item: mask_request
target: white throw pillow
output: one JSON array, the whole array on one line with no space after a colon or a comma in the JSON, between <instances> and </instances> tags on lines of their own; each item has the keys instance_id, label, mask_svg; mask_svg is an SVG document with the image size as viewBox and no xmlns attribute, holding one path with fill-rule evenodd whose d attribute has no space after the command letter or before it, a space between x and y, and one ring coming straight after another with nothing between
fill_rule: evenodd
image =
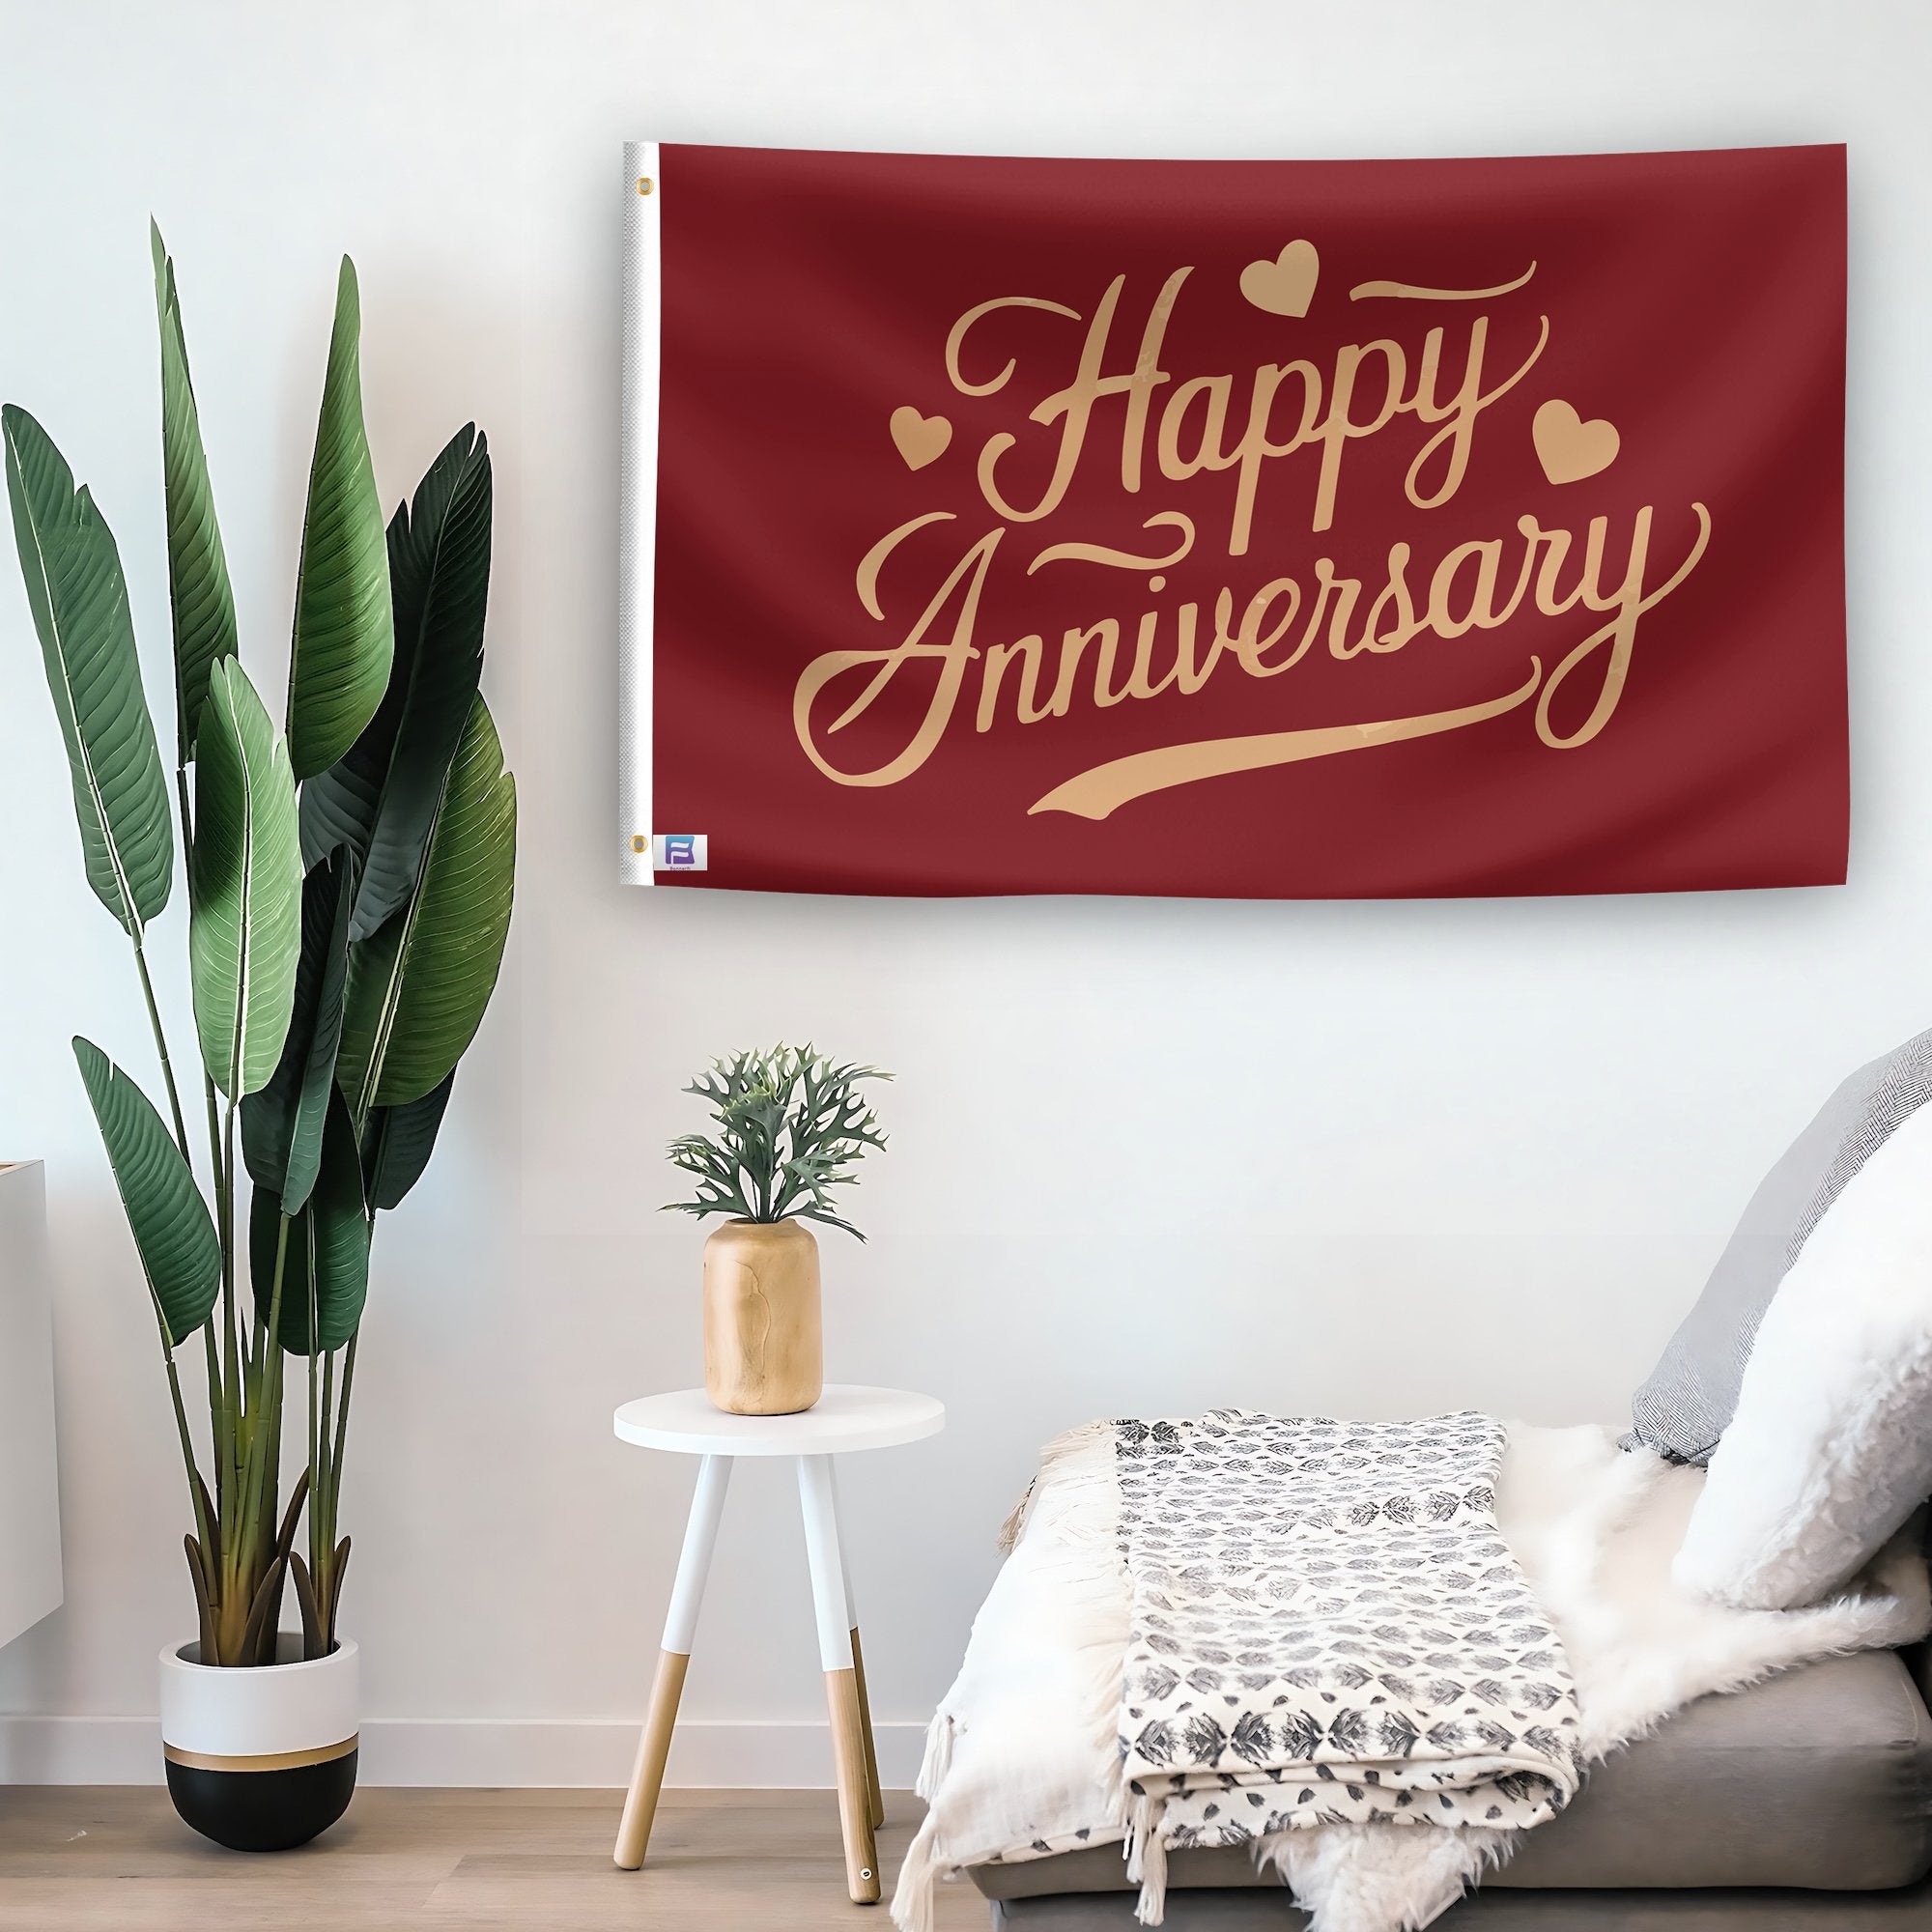
<instances>
[{"instance_id":1,"label":"white throw pillow","mask_svg":"<svg viewBox=\"0 0 1932 1932\"><path fill-rule=\"evenodd\" d=\"M1744 1608L1781 1609L1814 1603L1850 1580L1932 1492L1932 1105L1913 1113L1853 1178L1817 1226L1769 1305L1746 1369L1735 1413L1715 1454L1671 1574L1681 1587Z\"/></svg>"}]
</instances>

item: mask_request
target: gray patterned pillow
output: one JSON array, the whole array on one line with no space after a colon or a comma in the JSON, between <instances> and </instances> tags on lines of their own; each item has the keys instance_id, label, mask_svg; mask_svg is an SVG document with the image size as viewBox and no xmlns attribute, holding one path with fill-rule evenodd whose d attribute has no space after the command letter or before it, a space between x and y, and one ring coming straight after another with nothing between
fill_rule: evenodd
<instances>
[{"instance_id":1,"label":"gray patterned pillow","mask_svg":"<svg viewBox=\"0 0 1932 1932\"><path fill-rule=\"evenodd\" d=\"M1735 1412L1744 1371L1764 1312L1807 1240L1851 1179L1905 1120L1932 1095L1932 1030L1853 1073L1837 1090L1758 1187L1701 1294L1633 1402L1634 1430L1624 1439L1625 1448L1646 1446L1675 1461L1706 1463Z\"/></svg>"}]
</instances>

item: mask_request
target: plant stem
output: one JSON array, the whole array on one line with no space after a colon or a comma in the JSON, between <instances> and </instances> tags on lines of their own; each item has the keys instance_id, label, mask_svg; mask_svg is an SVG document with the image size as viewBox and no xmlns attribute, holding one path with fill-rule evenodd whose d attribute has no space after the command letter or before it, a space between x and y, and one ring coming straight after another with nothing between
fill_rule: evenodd
<instances>
[{"instance_id":1,"label":"plant stem","mask_svg":"<svg viewBox=\"0 0 1932 1932\"><path fill-rule=\"evenodd\" d=\"M223 1663L240 1664L254 1661L242 1654L250 1612L269 1567L264 1558L262 1525L265 1509L270 1516L269 1540L271 1547L274 1532L272 1501L266 1491L278 1441L280 1408L278 1383L279 1351L265 1351L244 1380L238 1376L232 1389L243 1397L234 1507L235 1527L223 1548L221 1600L216 1616ZM277 1313L286 1256L288 1220L283 1216L278 1237L274 1279L270 1295L271 1309Z\"/></svg>"},{"instance_id":2,"label":"plant stem","mask_svg":"<svg viewBox=\"0 0 1932 1932\"><path fill-rule=\"evenodd\" d=\"M223 1348L224 1379L232 1390L239 1387L240 1355L235 1307L235 1264L234 1242L235 1213L234 1181L235 1099L229 1098L223 1122L221 1159L222 1179L219 1199L222 1264Z\"/></svg>"},{"instance_id":3,"label":"plant stem","mask_svg":"<svg viewBox=\"0 0 1932 1932\"><path fill-rule=\"evenodd\" d=\"M266 1515L271 1536L273 1532L273 1500L265 1494L266 1476L279 1435L280 1408L278 1380L281 1352L279 1349L264 1350L253 1367L253 1424L249 1445L249 1498L242 1535L251 1551L256 1548ZM277 1334L291 1218L285 1214L280 1216L269 1321Z\"/></svg>"},{"instance_id":4,"label":"plant stem","mask_svg":"<svg viewBox=\"0 0 1932 1932\"><path fill-rule=\"evenodd\" d=\"M222 1407L233 1525L224 1539L224 1556L232 1549L234 1561L224 1563L224 1578L239 1578L242 1545L245 1541L246 1491L242 1478L248 1445L250 1418L245 1409L235 1317L234 1200L233 1177L235 1101L229 1100L223 1124L222 1143L217 1152L219 1228L222 1262Z\"/></svg>"},{"instance_id":5,"label":"plant stem","mask_svg":"<svg viewBox=\"0 0 1932 1932\"><path fill-rule=\"evenodd\" d=\"M331 1458L331 1490L329 1506L332 1522L335 1516L346 1435L358 1336L352 1335L344 1351L344 1370L337 1403L335 1445Z\"/></svg>"},{"instance_id":6,"label":"plant stem","mask_svg":"<svg viewBox=\"0 0 1932 1932\"><path fill-rule=\"evenodd\" d=\"M314 1297L312 1293L309 1341L311 1345L307 1358L308 1424L309 1516L311 1559L314 1551L314 1527L323 1497L323 1468L319 1459L326 1435L326 1429L318 1404L318 1381L316 1352L314 1346Z\"/></svg>"},{"instance_id":7,"label":"plant stem","mask_svg":"<svg viewBox=\"0 0 1932 1932\"><path fill-rule=\"evenodd\" d=\"M163 1339L163 1350L172 1402L189 1490L190 1501L205 1563L213 1545L203 1500L203 1491L186 1416L177 1365L171 1349Z\"/></svg>"},{"instance_id":8,"label":"plant stem","mask_svg":"<svg viewBox=\"0 0 1932 1932\"><path fill-rule=\"evenodd\" d=\"M188 1143L177 1088L158 1008L146 959L143 941L137 937L133 943L134 958L164 1080L176 1139L184 1159L189 1159Z\"/></svg>"},{"instance_id":9,"label":"plant stem","mask_svg":"<svg viewBox=\"0 0 1932 1932\"><path fill-rule=\"evenodd\" d=\"M343 1352L343 1377L334 1399L334 1446L327 1455L327 1497L320 1515L311 1504L312 1563L322 1619L322 1638L326 1655L334 1645L341 1578L337 1567L337 1536L340 1479L355 1357L356 1337L352 1335ZM333 1379L335 1356L330 1352L325 1368L324 1416L329 1408L329 1384Z\"/></svg>"},{"instance_id":10,"label":"plant stem","mask_svg":"<svg viewBox=\"0 0 1932 1932\"><path fill-rule=\"evenodd\" d=\"M227 1446L232 1441L232 1429L227 1426L226 1398L213 1321L208 1321L203 1329L206 1348L206 1367L217 1513L226 1528L232 1496ZM210 1157L215 1197L217 1229L221 1225L223 1186L219 1123L216 1090L212 1076L204 1070L204 1091Z\"/></svg>"},{"instance_id":11,"label":"plant stem","mask_svg":"<svg viewBox=\"0 0 1932 1932\"><path fill-rule=\"evenodd\" d=\"M214 1476L214 1500L217 1518L225 1525L227 1520L229 1487L226 1463L223 1395L217 1348L213 1321L204 1321L201 1331L205 1349L205 1369L210 1416L212 1463Z\"/></svg>"},{"instance_id":12,"label":"plant stem","mask_svg":"<svg viewBox=\"0 0 1932 1932\"><path fill-rule=\"evenodd\" d=\"M326 1598L326 1569L334 1545L333 1472L330 1434L331 1418L337 1403L334 1352L317 1350L309 1356L312 1366L320 1351L323 1360L318 1430L319 1475L312 1477L312 1494L320 1483L320 1508L312 1502L310 1514L311 1547L311 1569L317 1582L319 1596Z\"/></svg>"}]
</instances>

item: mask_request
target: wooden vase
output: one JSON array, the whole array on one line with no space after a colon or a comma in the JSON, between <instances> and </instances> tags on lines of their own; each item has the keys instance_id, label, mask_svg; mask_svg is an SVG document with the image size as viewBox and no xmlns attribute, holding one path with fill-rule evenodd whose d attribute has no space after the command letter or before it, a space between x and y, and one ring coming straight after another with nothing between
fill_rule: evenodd
<instances>
[{"instance_id":1,"label":"wooden vase","mask_svg":"<svg viewBox=\"0 0 1932 1932\"><path fill-rule=\"evenodd\" d=\"M788 1414L810 1408L823 1391L823 1361L818 1247L812 1233L792 1219L768 1224L732 1219L715 1229L703 1250L703 1323L707 1394L716 1406L728 1413L752 1415Z\"/></svg>"}]
</instances>

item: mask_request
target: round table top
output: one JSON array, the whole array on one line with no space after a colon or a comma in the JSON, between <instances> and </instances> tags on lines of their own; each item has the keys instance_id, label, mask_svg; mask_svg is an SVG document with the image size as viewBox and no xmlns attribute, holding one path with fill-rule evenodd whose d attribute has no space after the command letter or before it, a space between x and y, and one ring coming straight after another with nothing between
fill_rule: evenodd
<instances>
[{"instance_id":1,"label":"round table top","mask_svg":"<svg viewBox=\"0 0 1932 1932\"><path fill-rule=\"evenodd\" d=\"M945 1406L935 1398L915 1392L858 1385L827 1384L818 1403L810 1409L791 1414L757 1416L729 1415L714 1406L702 1387L648 1396L623 1404L613 1413L613 1430L619 1439L643 1446L688 1454L752 1457L823 1455L900 1445L939 1434L945 1423Z\"/></svg>"}]
</instances>

